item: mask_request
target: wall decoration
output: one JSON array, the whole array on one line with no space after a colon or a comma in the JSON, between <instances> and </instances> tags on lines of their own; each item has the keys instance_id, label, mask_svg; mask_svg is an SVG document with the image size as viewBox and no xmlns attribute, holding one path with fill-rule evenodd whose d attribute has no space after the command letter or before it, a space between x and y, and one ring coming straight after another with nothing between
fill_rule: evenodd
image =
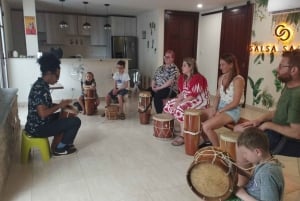
<instances>
[{"instance_id":1,"label":"wall decoration","mask_svg":"<svg viewBox=\"0 0 300 201\"><path fill-rule=\"evenodd\" d=\"M150 22L149 24L150 30L151 36L153 32L154 31L156 26L154 22Z\"/></svg>"},{"instance_id":2,"label":"wall decoration","mask_svg":"<svg viewBox=\"0 0 300 201\"><path fill-rule=\"evenodd\" d=\"M35 16L24 16L25 33L27 35L35 35L37 34L36 25Z\"/></svg>"}]
</instances>

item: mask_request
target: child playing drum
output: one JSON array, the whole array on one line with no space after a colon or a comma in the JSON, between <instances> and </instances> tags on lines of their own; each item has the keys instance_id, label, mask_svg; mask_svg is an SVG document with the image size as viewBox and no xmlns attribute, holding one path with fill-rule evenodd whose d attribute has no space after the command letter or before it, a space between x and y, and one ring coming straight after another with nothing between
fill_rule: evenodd
<instances>
[{"instance_id":1,"label":"child playing drum","mask_svg":"<svg viewBox=\"0 0 300 201\"><path fill-rule=\"evenodd\" d=\"M241 155L244 159L253 165L255 165L254 171L247 184L238 188L235 194L239 199L233 198L227 201L240 199L245 201L250 200L267 200L278 201L283 200L284 186L284 179L282 171L282 166L277 159L273 158L269 151L269 142L267 137L264 132L259 129L255 127L251 127L253 128L248 128L238 137L237 142L238 151L237 158Z\"/></svg>"},{"instance_id":2,"label":"child playing drum","mask_svg":"<svg viewBox=\"0 0 300 201\"><path fill-rule=\"evenodd\" d=\"M93 108L98 108L96 107L100 104L100 100L97 94L96 87L96 83L94 78L94 74L91 72L87 72L86 75L85 80L82 84L82 94L79 98L79 103L83 111L83 114L86 114L85 99L93 99Z\"/></svg>"}]
</instances>

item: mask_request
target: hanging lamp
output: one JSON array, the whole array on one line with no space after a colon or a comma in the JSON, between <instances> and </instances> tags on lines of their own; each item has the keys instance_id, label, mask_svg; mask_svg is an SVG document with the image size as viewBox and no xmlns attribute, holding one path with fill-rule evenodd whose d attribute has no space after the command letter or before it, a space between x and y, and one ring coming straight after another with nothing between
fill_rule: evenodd
<instances>
[{"instance_id":1,"label":"hanging lamp","mask_svg":"<svg viewBox=\"0 0 300 201\"><path fill-rule=\"evenodd\" d=\"M86 1L83 2L83 3L85 6L85 23L82 25L83 29L87 30L91 28L91 24L87 22L87 6L88 2Z\"/></svg>"},{"instance_id":2,"label":"hanging lamp","mask_svg":"<svg viewBox=\"0 0 300 201\"><path fill-rule=\"evenodd\" d=\"M62 6L62 20L59 24L60 29L64 29L68 28L68 24L67 23L64 19L64 6L63 5L65 0L58 0L61 2Z\"/></svg>"},{"instance_id":3,"label":"hanging lamp","mask_svg":"<svg viewBox=\"0 0 300 201\"><path fill-rule=\"evenodd\" d=\"M107 22L104 26L105 31L106 30L110 30L111 29L111 25ZM106 8L106 17L108 17L108 7L111 5L109 4L104 4Z\"/></svg>"}]
</instances>

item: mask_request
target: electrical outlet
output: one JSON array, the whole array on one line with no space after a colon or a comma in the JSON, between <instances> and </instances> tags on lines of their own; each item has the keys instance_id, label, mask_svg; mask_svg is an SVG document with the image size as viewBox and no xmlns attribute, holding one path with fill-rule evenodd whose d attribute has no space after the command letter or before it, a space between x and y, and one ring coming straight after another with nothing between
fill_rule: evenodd
<instances>
[{"instance_id":1,"label":"electrical outlet","mask_svg":"<svg viewBox=\"0 0 300 201\"><path fill-rule=\"evenodd\" d=\"M71 91L74 91L76 89L72 88L71 87Z\"/></svg>"}]
</instances>

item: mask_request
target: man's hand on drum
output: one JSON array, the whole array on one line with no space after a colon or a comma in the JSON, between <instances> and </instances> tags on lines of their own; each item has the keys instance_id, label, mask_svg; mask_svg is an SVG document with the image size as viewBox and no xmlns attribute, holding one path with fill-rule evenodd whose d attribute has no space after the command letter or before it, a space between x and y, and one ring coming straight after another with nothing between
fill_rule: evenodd
<instances>
[{"instance_id":1,"label":"man's hand on drum","mask_svg":"<svg viewBox=\"0 0 300 201\"><path fill-rule=\"evenodd\" d=\"M235 132L241 133L242 132L247 128L252 127L256 127L260 125L261 123L260 121L256 120L253 120L249 121L236 125L233 130Z\"/></svg>"},{"instance_id":2,"label":"man's hand on drum","mask_svg":"<svg viewBox=\"0 0 300 201\"><path fill-rule=\"evenodd\" d=\"M66 100L61 100L60 104L59 102L59 107L62 108L64 108L70 104L71 104L72 100L70 99L64 99Z\"/></svg>"}]
</instances>

